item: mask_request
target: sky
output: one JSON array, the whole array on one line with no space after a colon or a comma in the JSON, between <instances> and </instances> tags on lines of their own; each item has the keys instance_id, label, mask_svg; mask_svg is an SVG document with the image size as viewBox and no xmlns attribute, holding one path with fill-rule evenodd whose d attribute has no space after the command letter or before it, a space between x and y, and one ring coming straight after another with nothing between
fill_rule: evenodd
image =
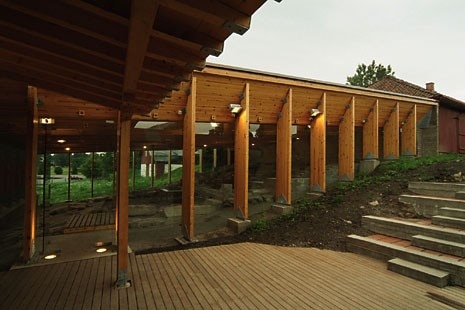
<instances>
[{"instance_id":1,"label":"sky","mask_svg":"<svg viewBox=\"0 0 465 310\"><path fill-rule=\"evenodd\" d=\"M353 0L349 1L333 0L284 0L280 3L269 0L252 16L251 28L242 36L234 34L226 40L224 51L219 57L209 57L206 61L222 64L312 79L345 84L347 76L352 76L360 63L370 64L373 59L378 64L391 65L396 77L423 87L428 82L435 82L435 91L465 101L465 0Z\"/></svg>"}]
</instances>

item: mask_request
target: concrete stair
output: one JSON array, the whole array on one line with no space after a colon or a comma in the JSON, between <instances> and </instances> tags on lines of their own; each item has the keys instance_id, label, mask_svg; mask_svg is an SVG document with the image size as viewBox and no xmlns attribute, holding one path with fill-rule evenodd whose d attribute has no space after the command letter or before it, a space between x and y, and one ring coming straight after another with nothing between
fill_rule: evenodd
<instances>
[{"instance_id":1,"label":"concrete stair","mask_svg":"<svg viewBox=\"0 0 465 310\"><path fill-rule=\"evenodd\" d=\"M431 237L420 235L415 235L412 239L411 244L414 246L439 252L460 257L465 257L465 244Z\"/></svg>"},{"instance_id":2,"label":"concrete stair","mask_svg":"<svg viewBox=\"0 0 465 310\"><path fill-rule=\"evenodd\" d=\"M454 198L448 198L427 196L413 195L402 195L398 198L400 202L413 206L417 214L429 218L439 214L439 209L445 207L457 209L461 209L465 210L465 200L458 199Z\"/></svg>"},{"instance_id":3,"label":"concrete stair","mask_svg":"<svg viewBox=\"0 0 465 310\"><path fill-rule=\"evenodd\" d=\"M440 287L451 284L465 287L465 199L465 184L452 183L440 183L410 182L409 189L413 192L421 195L400 195L399 201L413 206L418 214L431 219L417 220L406 220L368 216L362 217L362 226L378 235L363 237L352 235L347 237L347 250L387 261L388 269L409 277Z\"/></svg>"},{"instance_id":4,"label":"concrete stair","mask_svg":"<svg viewBox=\"0 0 465 310\"><path fill-rule=\"evenodd\" d=\"M408 277L413 278L432 285L443 288L449 284L450 279L450 274L446 272L433 268L427 267L408 261L399 258L395 258L388 261L387 269Z\"/></svg>"},{"instance_id":5,"label":"concrete stair","mask_svg":"<svg viewBox=\"0 0 465 310\"><path fill-rule=\"evenodd\" d=\"M347 245L348 250L353 252L370 256L381 260L388 261L395 258L399 258L406 261L413 262L416 264L439 270L449 274L449 279L446 283L449 284L465 287L465 262L458 261L456 258L445 256L440 256L430 253L418 248L410 247L378 240L368 237L363 237L355 235L349 235ZM415 279L419 279L418 275Z\"/></svg>"},{"instance_id":6,"label":"concrete stair","mask_svg":"<svg viewBox=\"0 0 465 310\"><path fill-rule=\"evenodd\" d=\"M450 198L454 198L465 199L465 184L459 183L449 183L427 182L409 182L408 188L412 192L416 194L429 196ZM463 194L458 194L461 192ZM458 197L461 196L462 198Z\"/></svg>"},{"instance_id":7,"label":"concrete stair","mask_svg":"<svg viewBox=\"0 0 465 310\"><path fill-rule=\"evenodd\" d=\"M407 240L412 240L413 236L420 235L461 243L465 243L465 232L457 229L432 225L396 219L371 216L364 216L362 219L362 226L376 234L380 234Z\"/></svg>"},{"instance_id":8,"label":"concrete stair","mask_svg":"<svg viewBox=\"0 0 465 310\"><path fill-rule=\"evenodd\" d=\"M436 225L459 228L460 229L465 229L465 219L463 219L452 217L437 215L432 217L432 223Z\"/></svg>"},{"instance_id":9,"label":"concrete stair","mask_svg":"<svg viewBox=\"0 0 465 310\"><path fill-rule=\"evenodd\" d=\"M438 215L457 218L464 219L465 219L465 209L460 209L454 208L444 207L439 209Z\"/></svg>"}]
</instances>

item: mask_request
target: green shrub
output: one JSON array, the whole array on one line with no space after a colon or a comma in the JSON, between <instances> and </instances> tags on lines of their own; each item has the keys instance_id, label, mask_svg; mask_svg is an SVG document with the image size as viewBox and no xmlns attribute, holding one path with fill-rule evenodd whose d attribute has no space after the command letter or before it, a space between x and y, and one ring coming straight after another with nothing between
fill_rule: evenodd
<instances>
[{"instance_id":1,"label":"green shrub","mask_svg":"<svg viewBox=\"0 0 465 310\"><path fill-rule=\"evenodd\" d=\"M60 166L55 166L54 171L54 172L56 175L60 175L63 174L63 168Z\"/></svg>"}]
</instances>

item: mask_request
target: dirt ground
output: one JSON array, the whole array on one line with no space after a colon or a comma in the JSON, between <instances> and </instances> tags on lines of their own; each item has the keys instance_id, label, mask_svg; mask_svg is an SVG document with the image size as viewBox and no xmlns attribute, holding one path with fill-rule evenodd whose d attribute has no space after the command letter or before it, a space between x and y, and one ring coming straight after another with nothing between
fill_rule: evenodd
<instances>
[{"instance_id":1,"label":"dirt ground","mask_svg":"<svg viewBox=\"0 0 465 310\"><path fill-rule=\"evenodd\" d=\"M355 189L349 183L345 186L335 185L327 189L327 193L316 201L301 201L293 204L301 206L294 216L287 216L253 225L253 229L239 235L216 238L188 246L193 247L206 246L248 241L284 246L311 247L341 251L346 251L345 240L347 235L351 234L366 235L370 233L361 227L361 217L365 215L371 215L391 217L414 218L418 217L412 208L398 202L399 194L408 193L408 181L450 182L465 182L465 160L461 159L452 162L438 163L422 167L395 175L391 180L374 184L370 183ZM371 175L375 177L385 175L386 171L376 171ZM181 247L174 247L155 250L156 251L179 249Z\"/></svg>"}]
</instances>

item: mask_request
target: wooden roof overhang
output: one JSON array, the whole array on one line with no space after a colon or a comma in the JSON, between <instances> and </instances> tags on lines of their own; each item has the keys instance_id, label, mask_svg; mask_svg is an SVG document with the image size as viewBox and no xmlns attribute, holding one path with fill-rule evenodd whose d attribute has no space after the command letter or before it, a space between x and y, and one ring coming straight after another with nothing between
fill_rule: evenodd
<instances>
[{"instance_id":1,"label":"wooden roof overhang","mask_svg":"<svg viewBox=\"0 0 465 310\"><path fill-rule=\"evenodd\" d=\"M130 114L137 113L142 114L151 111L156 104L171 96L174 91L180 89L182 81L190 81L193 69L200 70L205 67L205 60L209 55L218 56L223 50L224 41L233 33L243 34L250 28L251 16L266 0L220 0L216 1L202 0L140 0L134 1L126 0L108 1L86 0L35 1L23 0L1 0L0 8L0 78L22 82L28 85L74 97L87 102L84 107L89 111L85 117L90 117L90 111L99 108L91 107L90 102L101 106L97 113L113 110L104 119L112 117L115 109ZM74 100L69 104L59 100L51 100L56 107L50 107L51 103L43 100L45 108L40 112L52 113L44 116L52 116L54 108L58 110L57 114L74 113L78 101ZM68 118L65 126L59 130L80 131L82 138L88 130L82 131L80 120L84 119L81 114L76 128ZM7 111L15 111L14 105L2 108L2 114L12 116ZM86 128L93 129L93 121L88 119ZM60 128L61 120L55 127ZM89 150L93 148L91 142Z\"/></svg>"},{"instance_id":2,"label":"wooden roof overhang","mask_svg":"<svg viewBox=\"0 0 465 310\"><path fill-rule=\"evenodd\" d=\"M354 98L355 106L355 126L362 126L377 101L379 106L379 127L384 127L394 108L399 102L399 129L416 106L417 118L421 119L437 105L436 101L428 99L357 87L305 79L219 65L210 64L202 71L194 71L193 75L197 78L197 89L196 122L215 122L229 124L227 129L232 130L232 125L235 119L229 110L229 104L240 102L245 83L250 85L250 124L276 124L289 89L292 88L292 124L297 125L310 125L310 110L318 107L324 92L326 96L326 121L328 126L338 126L348 106ZM181 112L185 108L190 87L189 83L184 83L179 91L173 92L173 96L147 114L134 116L133 120L180 122L184 119ZM211 135L211 139L207 142L205 137L196 143L199 147L205 144L227 144L226 139L232 144L232 135L225 132L226 136ZM140 141L139 148L150 141ZM135 148L138 143L134 141Z\"/></svg>"}]
</instances>

